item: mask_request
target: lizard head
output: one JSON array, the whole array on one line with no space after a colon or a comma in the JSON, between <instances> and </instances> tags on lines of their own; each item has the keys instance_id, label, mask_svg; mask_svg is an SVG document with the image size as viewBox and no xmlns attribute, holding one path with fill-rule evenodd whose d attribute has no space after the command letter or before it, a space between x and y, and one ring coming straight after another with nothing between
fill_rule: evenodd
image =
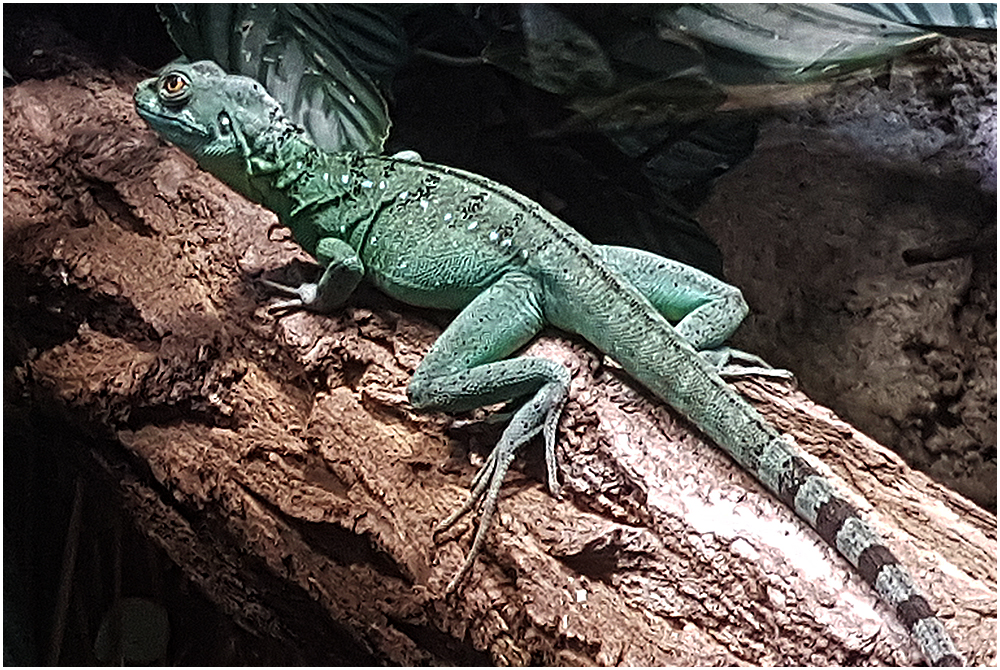
<instances>
[{"instance_id":1,"label":"lizard head","mask_svg":"<svg viewBox=\"0 0 1000 670\"><path fill-rule=\"evenodd\" d=\"M141 82L135 91L134 100L138 113L161 137L174 144L196 159L203 167L219 176L245 174L251 157L262 157L276 135L294 128L284 117L279 104L253 79L227 73L211 60L192 63L173 63L165 67L159 76Z\"/></svg>"}]
</instances>

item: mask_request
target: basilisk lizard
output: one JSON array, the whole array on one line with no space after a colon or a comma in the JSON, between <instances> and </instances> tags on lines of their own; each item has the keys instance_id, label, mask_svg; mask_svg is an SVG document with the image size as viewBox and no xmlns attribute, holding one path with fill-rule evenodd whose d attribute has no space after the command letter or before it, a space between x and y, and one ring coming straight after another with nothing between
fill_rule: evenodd
<instances>
[{"instance_id":1,"label":"basilisk lizard","mask_svg":"<svg viewBox=\"0 0 1000 670\"><path fill-rule=\"evenodd\" d=\"M449 589L471 568L496 508L499 489L518 449L536 435L543 435L549 490L558 495L555 434L571 376L565 367L546 358L508 358L548 324L585 337L664 401L682 413L836 548L896 612L932 665L956 665L964 662L943 626L906 571L871 527L798 452L719 376L728 359L722 344L747 313L740 291L697 270L644 251L594 245L538 205L509 188L472 173L420 161L410 154L393 156L325 152L317 149L254 79L228 75L211 61L168 66L161 76L141 82L134 95L138 112L161 136L194 157L200 165L246 197L272 209L323 269L319 281L295 287L270 285L292 296L277 307L330 311L342 305L363 277L397 299L417 306L461 310L423 359L407 388L411 405L420 410L463 411L499 402L525 399L475 478L468 502L438 527L443 530L479 503L481 520L465 564Z\"/></svg>"}]
</instances>

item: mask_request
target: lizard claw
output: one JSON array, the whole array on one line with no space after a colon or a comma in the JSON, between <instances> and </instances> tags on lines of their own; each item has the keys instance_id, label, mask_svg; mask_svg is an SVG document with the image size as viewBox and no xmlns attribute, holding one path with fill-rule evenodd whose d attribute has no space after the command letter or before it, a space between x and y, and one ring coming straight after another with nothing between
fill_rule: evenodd
<instances>
[{"instance_id":1,"label":"lizard claw","mask_svg":"<svg viewBox=\"0 0 1000 670\"><path fill-rule=\"evenodd\" d=\"M308 304L315 301L318 284L314 283L304 283L298 286L291 286L264 279L261 280L263 284L280 292L289 295L297 296L303 304Z\"/></svg>"},{"instance_id":2,"label":"lizard claw","mask_svg":"<svg viewBox=\"0 0 1000 670\"><path fill-rule=\"evenodd\" d=\"M316 302L318 284L314 283L304 283L298 286L290 286L269 280L261 279L263 284L281 293L295 297L272 304L268 307L268 311L274 314L300 309L307 308Z\"/></svg>"},{"instance_id":3,"label":"lizard claw","mask_svg":"<svg viewBox=\"0 0 1000 670\"><path fill-rule=\"evenodd\" d=\"M701 350L699 354L713 364L719 376L727 379L739 377L752 376L780 379L793 379L794 375L790 371L771 367L768 363L758 356L727 346L723 346L713 349Z\"/></svg>"},{"instance_id":4,"label":"lizard claw","mask_svg":"<svg viewBox=\"0 0 1000 670\"><path fill-rule=\"evenodd\" d=\"M777 379L794 379L794 374L787 370L767 367L734 365L730 364L725 366L718 371L718 375L725 379L753 376Z\"/></svg>"}]
</instances>

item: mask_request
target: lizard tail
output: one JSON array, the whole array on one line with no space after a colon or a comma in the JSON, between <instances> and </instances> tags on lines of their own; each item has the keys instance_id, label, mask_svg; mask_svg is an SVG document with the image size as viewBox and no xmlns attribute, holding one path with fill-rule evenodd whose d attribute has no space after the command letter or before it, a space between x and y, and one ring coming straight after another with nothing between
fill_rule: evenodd
<instances>
[{"instance_id":1,"label":"lizard tail","mask_svg":"<svg viewBox=\"0 0 1000 670\"><path fill-rule=\"evenodd\" d=\"M662 389L672 403L735 460L808 523L831 546L847 559L861 576L896 613L899 619L907 628L930 664L937 666L963 666L965 662L933 609L917 588L911 576L857 509L838 495L829 480L818 472L804 459L800 448L785 438L706 364L702 364L702 357L692 351L695 365L702 373L690 370L680 382L680 393L677 388ZM630 371L642 380L642 370Z\"/></svg>"},{"instance_id":2,"label":"lizard tail","mask_svg":"<svg viewBox=\"0 0 1000 670\"><path fill-rule=\"evenodd\" d=\"M580 315L566 321L580 326L577 331L620 363L635 378L685 416L810 525L830 545L843 555L896 613L915 639L929 663L938 666L964 665L962 657L926 599L919 592L909 574L855 507L837 495L829 481L808 464L799 448L787 440L717 374L710 363L678 336L669 323L625 282L598 266L591 277L612 287L590 293L615 295L617 300L629 303L630 319L594 319ZM599 313L604 304L583 300L573 308Z\"/></svg>"},{"instance_id":3,"label":"lizard tail","mask_svg":"<svg viewBox=\"0 0 1000 670\"><path fill-rule=\"evenodd\" d=\"M965 661L927 600L920 594L909 573L854 506L835 494L828 480L792 451L794 447L780 437L769 450L786 463L784 474L775 482L762 481L784 502L812 526L821 537L849 561L885 602L895 609L898 618L907 628L929 662L935 666L964 666Z\"/></svg>"},{"instance_id":4,"label":"lizard tail","mask_svg":"<svg viewBox=\"0 0 1000 670\"><path fill-rule=\"evenodd\" d=\"M680 396L703 398L693 406L683 401L675 402L678 408L733 458L803 519L831 546L847 559L859 574L896 613L918 645L929 663L935 666L963 666L965 662L933 609L917 588L909 573L856 508L837 494L831 483L804 459L799 448L785 438L723 380L713 373L702 374L691 373L683 383L688 386Z\"/></svg>"}]
</instances>

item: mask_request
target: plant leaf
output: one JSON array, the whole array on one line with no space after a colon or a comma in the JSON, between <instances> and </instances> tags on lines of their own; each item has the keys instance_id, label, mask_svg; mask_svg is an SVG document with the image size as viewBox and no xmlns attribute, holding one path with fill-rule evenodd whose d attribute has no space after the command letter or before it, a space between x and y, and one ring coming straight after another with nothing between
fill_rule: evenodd
<instances>
[{"instance_id":1,"label":"plant leaf","mask_svg":"<svg viewBox=\"0 0 1000 670\"><path fill-rule=\"evenodd\" d=\"M932 29L947 28L970 28L986 30L997 30L997 3L844 3L844 6L878 17L899 23Z\"/></svg>"},{"instance_id":2,"label":"plant leaf","mask_svg":"<svg viewBox=\"0 0 1000 670\"><path fill-rule=\"evenodd\" d=\"M848 7L829 4L688 4L664 7L657 15L663 26L698 40L706 45L706 63L714 80L724 84L749 84L783 82L804 82L837 76L855 69L880 63L937 37L933 33L864 13Z\"/></svg>"}]
</instances>

